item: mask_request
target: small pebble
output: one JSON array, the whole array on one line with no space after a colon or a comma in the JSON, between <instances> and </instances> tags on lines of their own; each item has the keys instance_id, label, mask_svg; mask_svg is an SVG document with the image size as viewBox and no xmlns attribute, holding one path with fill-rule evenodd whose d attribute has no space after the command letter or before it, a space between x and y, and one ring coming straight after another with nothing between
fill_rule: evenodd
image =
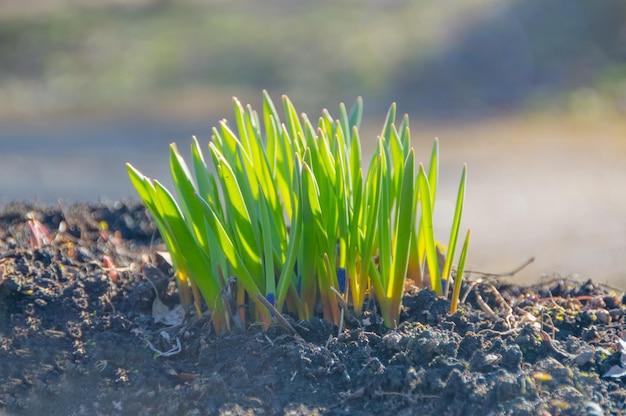
<instances>
[{"instance_id":1,"label":"small pebble","mask_svg":"<svg viewBox=\"0 0 626 416\"><path fill-rule=\"evenodd\" d=\"M587 401L585 404L585 409L587 413L585 413L589 416L604 416L604 412L602 408L596 403L591 401Z\"/></svg>"},{"instance_id":2,"label":"small pebble","mask_svg":"<svg viewBox=\"0 0 626 416\"><path fill-rule=\"evenodd\" d=\"M383 343L387 348L398 351L402 350L402 347L401 342L403 337L398 333L396 332L391 332L387 334L382 338Z\"/></svg>"},{"instance_id":3,"label":"small pebble","mask_svg":"<svg viewBox=\"0 0 626 416\"><path fill-rule=\"evenodd\" d=\"M577 366L581 367L588 363L593 359L594 355L594 351L592 350L586 350L577 355L574 360Z\"/></svg>"}]
</instances>

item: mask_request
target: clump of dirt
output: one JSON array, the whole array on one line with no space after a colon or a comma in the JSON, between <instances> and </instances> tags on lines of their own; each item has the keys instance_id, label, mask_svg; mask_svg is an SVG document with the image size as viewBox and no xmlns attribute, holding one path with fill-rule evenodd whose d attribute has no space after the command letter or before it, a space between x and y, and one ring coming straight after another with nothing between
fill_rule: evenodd
<instances>
[{"instance_id":1,"label":"clump of dirt","mask_svg":"<svg viewBox=\"0 0 626 416\"><path fill-rule=\"evenodd\" d=\"M352 414L539 415L622 414L626 399L626 364L620 344L626 310L621 293L593 283L559 278L526 288L484 279L465 283L471 290L459 313L448 315L449 303L428 290L410 290L406 295L400 325L394 330L386 329L372 304L360 318L348 313L343 331L318 318L299 323L288 317L298 335L289 334L278 324L264 332L256 326L217 337L211 332L208 317L199 318L187 307L181 323L173 326L154 321L153 307L157 294L167 310L181 310L168 266L152 260L159 241L154 225L141 205L131 202L110 204L49 207L13 203L0 211L0 413L12 415L87 415L316 414L345 415Z\"/></svg>"}]
</instances>

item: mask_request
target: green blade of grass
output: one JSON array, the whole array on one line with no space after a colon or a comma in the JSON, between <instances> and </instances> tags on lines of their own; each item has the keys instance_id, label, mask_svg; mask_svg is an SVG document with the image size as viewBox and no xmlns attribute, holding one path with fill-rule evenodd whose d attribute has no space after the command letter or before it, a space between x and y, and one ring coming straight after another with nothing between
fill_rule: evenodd
<instances>
[{"instance_id":1,"label":"green blade of grass","mask_svg":"<svg viewBox=\"0 0 626 416\"><path fill-rule=\"evenodd\" d=\"M322 112L322 116L319 118L318 125L318 130L322 132L326 137L330 138L334 137L336 133L339 128L336 127L333 119L328 110L324 109ZM319 134L320 138L323 134Z\"/></svg>"},{"instance_id":2,"label":"green blade of grass","mask_svg":"<svg viewBox=\"0 0 626 416\"><path fill-rule=\"evenodd\" d=\"M379 173L381 174L380 205L377 225L378 227L378 241L379 263L380 274L382 279L381 284L383 288L386 288L391 277L391 271L392 249L391 244L392 240L391 231L391 217L393 186L391 174L391 170L387 163L387 151L384 145L384 139L379 139L379 145L381 156L381 161Z\"/></svg>"},{"instance_id":3,"label":"green blade of grass","mask_svg":"<svg viewBox=\"0 0 626 416\"><path fill-rule=\"evenodd\" d=\"M247 105L247 110L244 116L243 127L248 130L249 145L250 153L252 157L252 166L248 167L252 172L248 171L249 174L254 174L260 186L257 195L262 193L268 207L270 215L269 224L271 227L271 234L272 246L280 262L284 261L284 256L287 248L286 237L287 233L283 209L280 203L278 192L274 182L269 160L262 138L258 129L258 117L251 107Z\"/></svg>"},{"instance_id":4,"label":"green blade of grass","mask_svg":"<svg viewBox=\"0 0 626 416\"><path fill-rule=\"evenodd\" d=\"M382 162L382 155L378 154L374 156L369 169L364 188L364 196L360 199L362 200L359 218L359 252L360 270L353 283L352 290L354 309L357 315L361 315L364 296L367 287L367 280L369 276L370 262L374 255L375 245L377 237L377 229L376 225L378 218L381 201L382 176L380 173L380 166Z\"/></svg>"},{"instance_id":5,"label":"green blade of grass","mask_svg":"<svg viewBox=\"0 0 626 416\"><path fill-rule=\"evenodd\" d=\"M234 238L241 247L242 253L246 261L246 265L252 272L253 276L256 276L260 283L263 276L262 265L260 254L260 238L257 238L257 234L253 225L257 223L255 218L254 223L247 206L253 207L254 203L251 196L245 198L240 185L248 186L250 182L239 181L233 171L233 169L227 161L211 143L209 146L215 159L217 164L216 168L226 197L228 197L228 211L231 215L230 219L226 222L231 225Z\"/></svg>"},{"instance_id":6,"label":"green blade of grass","mask_svg":"<svg viewBox=\"0 0 626 416\"><path fill-rule=\"evenodd\" d=\"M245 262L239 254L239 250L234 245L225 228L212 208L201 198L197 196L200 205L204 216L218 242L220 247L237 278L238 282L241 283L253 302L258 306L257 311L261 317L263 322L268 325L270 321L266 308L258 301L257 294L261 294L259 287L246 266Z\"/></svg>"},{"instance_id":7,"label":"green blade of grass","mask_svg":"<svg viewBox=\"0 0 626 416\"><path fill-rule=\"evenodd\" d=\"M359 175L362 179L361 155L361 151L360 140L357 128L353 127L352 133L353 139L350 146L348 158L349 162L349 176L350 180L348 189L352 192L356 192L358 187L361 187L363 184L356 180Z\"/></svg>"},{"instance_id":8,"label":"green blade of grass","mask_svg":"<svg viewBox=\"0 0 626 416\"><path fill-rule=\"evenodd\" d=\"M173 255L179 258L177 265L183 271L184 275L195 281L206 300L213 316L217 332L221 330L221 322L223 321L222 306L221 302L217 302L221 288L217 279L211 275L211 260L207 252L201 249L187 225L180 209L167 189L157 181L154 181L155 197L163 220L174 244L175 250Z\"/></svg>"},{"instance_id":9,"label":"green blade of grass","mask_svg":"<svg viewBox=\"0 0 626 416\"><path fill-rule=\"evenodd\" d=\"M349 127L346 131L346 133L352 132L356 128L357 131L361 124L363 109L363 99L359 96L356 100L350 112L349 117ZM350 137L350 142L356 138L354 136Z\"/></svg>"},{"instance_id":10,"label":"green blade of grass","mask_svg":"<svg viewBox=\"0 0 626 416\"><path fill-rule=\"evenodd\" d=\"M386 138L384 137L389 137L390 133L391 126L395 123L396 113L396 103L392 103L388 111L385 121L383 125L383 129L381 133L381 137Z\"/></svg>"},{"instance_id":11,"label":"green blade of grass","mask_svg":"<svg viewBox=\"0 0 626 416\"><path fill-rule=\"evenodd\" d=\"M194 236L201 248L207 251L208 247L207 237L205 231L205 225L198 206L196 200L193 195L197 192L194 185L190 172L185 162L174 143L170 144L170 166L173 180L179 199L186 223L190 226Z\"/></svg>"},{"instance_id":12,"label":"green blade of grass","mask_svg":"<svg viewBox=\"0 0 626 416\"><path fill-rule=\"evenodd\" d=\"M294 268L298 254L302 244L302 236L303 224L301 212L301 190L300 190L302 166L299 159L295 168L294 177L294 186L292 199L294 203L294 208L292 219L286 258L278 282L277 289L278 293L277 298L277 309L281 312L289 287L295 284L294 280L295 276Z\"/></svg>"},{"instance_id":13,"label":"green blade of grass","mask_svg":"<svg viewBox=\"0 0 626 416\"><path fill-rule=\"evenodd\" d=\"M422 214L421 219L420 227L422 227L422 233L424 240L426 260L431 280L431 287L438 295L442 295L442 288L440 276L438 268L438 262L433 229L432 206L430 188L423 166L420 164L418 176L418 188L420 196Z\"/></svg>"},{"instance_id":14,"label":"green blade of grass","mask_svg":"<svg viewBox=\"0 0 626 416\"><path fill-rule=\"evenodd\" d=\"M260 191L259 209L260 211L262 244L265 275L265 293L266 297L274 307L275 305L276 287L274 263L272 236L274 234L272 225L270 221L270 217L268 205L263 193Z\"/></svg>"},{"instance_id":15,"label":"green blade of grass","mask_svg":"<svg viewBox=\"0 0 626 416\"><path fill-rule=\"evenodd\" d=\"M191 297L188 280L191 277L181 251L176 242L169 225L165 220L163 210L159 201L155 187L152 181L141 173L130 164L126 165L131 182L151 213L163 240L167 248L171 255L174 269L179 271L178 276L178 284L182 303L187 304L191 303Z\"/></svg>"},{"instance_id":16,"label":"green blade of grass","mask_svg":"<svg viewBox=\"0 0 626 416\"><path fill-rule=\"evenodd\" d=\"M362 293L359 291L361 287L361 279L358 274L357 269L359 271L358 262L361 261L359 257L360 235L360 219L362 212L363 183L362 176L362 171L359 169L353 184L354 191L351 193L352 201L348 213L348 232L346 253L347 257L346 261L347 265L346 274L346 285L352 293L354 305L362 306Z\"/></svg>"},{"instance_id":17,"label":"green blade of grass","mask_svg":"<svg viewBox=\"0 0 626 416\"><path fill-rule=\"evenodd\" d=\"M298 265L302 280L301 285L301 295L308 317L313 316L317 295L317 263L321 254L319 247L319 241L327 239L324 237L325 229L322 223L322 219L321 208L319 204L318 191L314 176L307 163L303 161L302 168L301 186L302 192L302 206L303 234L305 237L302 246L303 250Z\"/></svg>"},{"instance_id":18,"label":"green blade of grass","mask_svg":"<svg viewBox=\"0 0 626 416\"><path fill-rule=\"evenodd\" d=\"M431 155L429 168L428 179L432 205L431 210L434 211L437 191L438 182L439 160L439 143L437 137L434 141L432 150Z\"/></svg>"},{"instance_id":19,"label":"green blade of grass","mask_svg":"<svg viewBox=\"0 0 626 416\"><path fill-rule=\"evenodd\" d=\"M458 236L461 220L463 207L466 181L467 165L464 165L458 190L455 211L448 245L448 249L444 266L442 273L442 279L447 281L448 280L457 243ZM447 289L450 285L445 285Z\"/></svg>"},{"instance_id":20,"label":"green blade of grass","mask_svg":"<svg viewBox=\"0 0 626 416\"><path fill-rule=\"evenodd\" d=\"M210 201L212 199L212 195L210 179L210 174L197 138L193 135L192 140L192 160L199 194L211 203L215 203L214 201Z\"/></svg>"},{"instance_id":21,"label":"green blade of grass","mask_svg":"<svg viewBox=\"0 0 626 416\"><path fill-rule=\"evenodd\" d=\"M337 150L338 155L335 160L335 170L337 173L337 182L335 187L338 209L337 215L338 225L338 232L337 239L339 243L339 256L338 267L346 269L347 252L349 233L349 215L351 204L351 196L347 188L347 175L346 168L347 166L345 152L345 146L340 146ZM343 285L342 293L345 289L345 285ZM342 135L344 133L338 133Z\"/></svg>"},{"instance_id":22,"label":"green blade of grass","mask_svg":"<svg viewBox=\"0 0 626 416\"><path fill-rule=\"evenodd\" d=\"M411 242L409 260L409 264L407 272L407 278L414 282L412 283L421 288L423 284L422 271L422 261L420 255L419 249L418 234L416 226L411 230ZM414 207L417 207L417 198L415 198Z\"/></svg>"},{"instance_id":23,"label":"green blade of grass","mask_svg":"<svg viewBox=\"0 0 626 416\"><path fill-rule=\"evenodd\" d=\"M455 280L454 285L450 310L450 313L453 314L457 312L461 287L466 259L470 237L471 231L468 229L462 250L461 252Z\"/></svg>"},{"instance_id":24,"label":"green blade of grass","mask_svg":"<svg viewBox=\"0 0 626 416\"><path fill-rule=\"evenodd\" d=\"M228 127L224 121L220 123L222 127L222 135L224 147L220 148L213 143L209 145L219 149L222 156L229 164L232 168L237 180L240 184L244 195L249 194L256 200L258 197L259 183L255 171L254 165L251 156L237 137Z\"/></svg>"},{"instance_id":25,"label":"green blade of grass","mask_svg":"<svg viewBox=\"0 0 626 416\"><path fill-rule=\"evenodd\" d=\"M294 144L295 150L298 154L303 154L305 147L303 140L304 136L304 131L299 119L298 115L292 103L289 98L285 95L283 95L282 99L285 112L286 122L287 129L292 140Z\"/></svg>"},{"instance_id":26,"label":"green blade of grass","mask_svg":"<svg viewBox=\"0 0 626 416\"><path fill-rule=\"evenodd\" d=\"M400 183L402 178L403 168L404 160L405 162L409 149L403 149L402 145L394 125L392 125L390 129L390 136L386 139L388 150L388 157L389 163L392 168L390 171L391 178L392 204L396 202L397 197L399 194Z\"/></svg>"},{"instance_id":27,"label":"green blade of grass","mask_svg":"<svg viewBox=\"0 0 626 416\"><path fill-rule=\"evenodd\" d=\"M410 149L411 147L410 133L409 124L409 115L405 114L399 127L398 126L398 131L400 134L400 140L404 149Z\"/></svg>"},{"instance_id":28,"label":"green blade of grass","mask_svg":"<svg viewBox=\"0 0 626 416\"><path fill-rule=\"evenodd\" d=\"M295 155L303 156L298 152L293 141L289 135L284 125L280 129L280 134L277 138L278 146L276 145L275 168L273 177L277 184L277 188L283 198L287 217L291 219L292 215L293 203L290 198L295 182L294 174L295 162Z\"/></svg>"},{"instance_id":29,"label":"green blade of grass","mask_svg":"<svg viewBox=\"0 0 626 416\"><path fill-rule=\"evenodd\" d=\"M135 168L130 163L126 163L127 169L131 182L146 206L151 213L163 240L172 256L175 268L177 268L176 262L178 263L180 256L177 252L177 249L172 239L171 234L165 222L164 222L162 214L156 200L156 191L152 182L144 175Z\"/></svg>"},{"instance_id":30,"label":"green blade of grass","mask_svg":"<svg viewBox=\"0 0 626 416\"><path fill-rule=\"evenodd\" d=\"M398 220L395 225L394 235L395 237L391 280L387 288L387 298L390 304L389 316L385 319L388 327L393 327L398 323L405 280L407 272L411 242L412 231L415 225L415 207L414 203L415 181L415 171L414 150L411 149L405 162L402 177L401 189L398 208Z\"/></svg>"},{"instance_id":31,"label":"green blade of grass","mask_svg":"<svg viewBox=\"0 0 626 416\"><path fill-rule=\"evenodd\" d=\"M194 196L196 189L190 172L184 160L178 151L176 146L173 142L170 146L170 166L173 180L179 199L184 218L183 219L192 235L197 246L204 252L208 254L209 261L205 268L210 268L211 263L208 238L206 231L206 226L199 207ZM194 275L190 282L194 295L194 302L198 311L201 311L201 300L198 293L198 288L204 283L197 280L205 276Z\"/></svg>"},{"instance_id":32,"label":"green blade of grass","mask_svg":"<svg viewBox=\"0 0 626 416\"><path fill-rule=\"evenodd\" d=\"M232 99L235 112L235 119L237 127L239 134L239 141L243 146L246 153L252 158L252 151L251 144L253 140L252 139L249 134L250 133L248 120L246 120L246 114L242 104L237 98L233 97Z\"/></svg>"},{"instance_id":33,"label":"green blade of grass","mask_svg":"<svg viewBox=\"0 0 626 416\"><path fill-rule=\"evenodd\" d=\"M158 212L154 204L153 196L154 188L150 180L133 166L129 163L126 163L127 172L133 186L139 195L151 212Z\"/></svg>"},{"instance_id":34,"label":"green blade of grass","mask_svg":"<svg viewBox=\"0 0 626 416\"><path fill-rule=\"evenodd\" d=\"M342 136L341 144L345 152L350 143L350 138L351 130L349 118L345 104L341 103L339 107L340 111L339 118L336 123L337 127L337 130L341 131L343 138Z\"/></svg>"},{"instance_id":35,"label":"green blade of grass","mask_svg":"<svg viewBox=\"0 0 626 416\"><path fill-rule=\"evenodd\" d=\"M270 120L273 119L276 121L280 121L280 116L267 90L262 90L263 100L263 108L264 122L266 131L270 124Z\"/></svg>"}]
</instances>

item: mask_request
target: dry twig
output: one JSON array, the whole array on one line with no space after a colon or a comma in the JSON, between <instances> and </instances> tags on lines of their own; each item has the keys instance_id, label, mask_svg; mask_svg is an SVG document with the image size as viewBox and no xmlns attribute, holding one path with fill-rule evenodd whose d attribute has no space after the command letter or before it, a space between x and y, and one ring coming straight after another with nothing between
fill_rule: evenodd
<instances>
[{"instance_id":1,"label":"dry twig","mask_svg":"<svg viewBox=\"0 0 626 416\"><path fill-rule=\"evenodd\" d=\"M295 330L293 327L275 307L261 294L257 294L257 298L266 306L271 313L276 319L278 324L288 331L291 335L297 338L301 338L299 334Z\"/></svg>"}]
</instances>

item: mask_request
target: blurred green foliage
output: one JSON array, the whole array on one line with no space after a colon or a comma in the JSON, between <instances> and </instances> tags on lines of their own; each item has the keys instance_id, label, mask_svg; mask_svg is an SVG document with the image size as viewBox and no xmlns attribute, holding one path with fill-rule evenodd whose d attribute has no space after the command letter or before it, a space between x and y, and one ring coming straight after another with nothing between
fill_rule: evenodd
<instances>
[{"instance_id":1,"label":"blurred green foliage","mask_svg":"<svg viewBox=\"0 0 626 416\"><path fill-rule=\"evenodd\" d=\"M288 93L305 111L339 101L350 101L357 95L364 95L370 103L398 100L405 108L454 114L459 109L517 108L534 103L573 102L586 105L590 91L609 105L626 106L626 48L626 3L619 0L554 0L549 6L538 0L507 2L500 0L476 0L461 2L370 1L314 2L279 0L205 1L174 2L163 0L86 2L37 11L36 1L15 10L16 1L9 0L0 10L0 113L56 112L80 109L122 109L149 103L153 107L176 91L198 91L208 98L220 91L246 96L246 92L267 88L275 94Z\"/></svg>"},{"instance_id":2,"label":"blurred green foliage","mask_svg":"<svg viewBox=\"0 0 626 416\"><path fill-rule=\"evenodd\" d=\"M56 12L0 20L0 58L3 63L0 73L0 91L18 101L28 96L45 108L46 101L71 107L96 102L100 105L123 105L125 101L139 99L152 91L194 87L227 89L251 87L257 96L260 88L288 92L297 98L305 95L334 101L338 93L348 96L380 91L388 84L391 72L409 46L433 42L417 30L405 30L416 20L407 16L430 16L429 7L418 3L389 7L381 3L379 8L361 9L358 2L303 2L246 0L239 2L210 1L204 4L190 3L149 2L137 6L61 9Z\"/></svg>"}]
</instances>

